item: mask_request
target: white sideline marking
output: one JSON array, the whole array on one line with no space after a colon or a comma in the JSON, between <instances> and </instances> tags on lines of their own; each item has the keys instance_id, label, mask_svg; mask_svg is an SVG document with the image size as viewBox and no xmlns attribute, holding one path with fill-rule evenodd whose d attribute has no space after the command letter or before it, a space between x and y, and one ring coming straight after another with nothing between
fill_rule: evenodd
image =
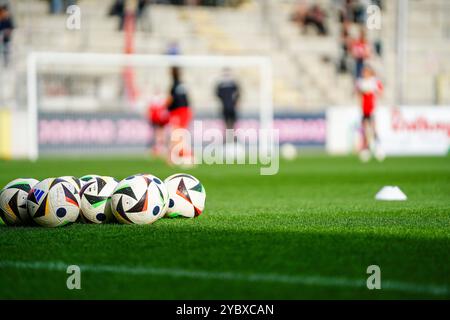
<instances>
[{"instance_id":1,"label":"white sideline marking","mask_svg":"<svg viewBox=\"0 0 450 320\"><path fill-rule=\"evenodd\" d=\"M119 273L137 275L150 275L174 277L181 277L197 279L209 279L235 281L260 282L267 282L303 285L360 288L366 288L366 279L352 279L340 277L322 277L322 276L267 274L250 274L229 272L193 271L173 268L136 267L113 265L93 265L79 264L81 271L100 273ZM439 296L448 295L450 291L447 286L425 285L396 281L382 280L382 290L384 289L409 293L428 294ZM32 269L36 270L65 271L70 264L61 262L44 262L0 261L0 268Z\"/></svg>"}]
</instances>

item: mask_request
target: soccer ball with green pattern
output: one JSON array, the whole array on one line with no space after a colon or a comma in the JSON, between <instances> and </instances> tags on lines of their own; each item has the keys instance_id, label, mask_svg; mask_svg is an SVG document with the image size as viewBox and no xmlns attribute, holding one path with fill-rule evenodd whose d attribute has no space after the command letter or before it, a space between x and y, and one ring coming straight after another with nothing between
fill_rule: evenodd
<instances>
[{"instance_id":1,"label":"soccer ball with green pattern","mask_svg":"<svg viewBox=\"0 0 450 320\"><path fill-rule=\"evenodd\" d=\"M114 190L118 184L117 180L111 177L105 176L100 177L96 177L85 184L80 191L80 201L81 215L89 222L100 224L109 222L115 219L111 210L111 197Z\"/></svg>"},{"instance_id":2,"label":"soccer ball with green pattern","mask_svg":"<svg viewBox=\"0 0 450 320\"><path fill-rule=\"evenodd\" d=\"M184 216L182 217L193 218L199 216L203 211L205 206L206 194L205 189L199 180L193 176L188 174L181 173L175 174L169 177L164 181L169 194L169 205L167 211L166 216L171 217Z\"/></svg>"},{"instance_id":3,"label":"soccer ball with green pattern","mask_svg":"<svg viewBox=\"0 0 450 320\"><path fill-rule=\"evenodd\" d=\"M27 209L27 198L29 191L40 181L30 178L19 178L8 183L0 192L0 222L9 225L25 225L31 222L31 219L28 214Z\"/></svg>"},{"instance_id":4,"label":"soccer ball with green pattern","mask_svg":"<svg viewBox=\"0 0 450 320\"><path fill-rule=\"evenodd\" d=\"M56 227L65 225L76 221L80 213L79 204L80 200L79 195L74 186L70 183L62 179L56 178L48 178L36 184L28 195L27 204L28 212L33 221L42 226L47 227Z\"/></svg>"},{"instance_id":5,"label":"soccer ball with green pattern","mask_svg":"<svg viewBox=\"0 0 450 320\"><path fill-rule=\"evenodd\" d=\"M162 181L158 178L154 176L146 174L146 175L139 174L139 175L130 176L119 182L112 195L112 210L114 215L119 222L126 224L150 224L156 221L163 215L166 204L164 186Z\"/></svg>"},{"instance_id":6,"label":"soccer ball with green pattern","mask_svg":"<svg viewBox=\"0 0 450 320\"><path fill-rule=\"evenodd\" d=\"M164 206L160 212L159 217L163 217L165 214L168 208L169 202L169 195L166 187L164 183L157 177L153 175L149 174L139 174L146 177L152 181L157 184L159 190L161 191L164 202Z\"/></svg>"},{"instance_id":7,"label":"soccer ball with green pattern","mask_svg":"<svg viewBox=\"0 0 450 320\"><path fill-rule=\"evenodd\" d=\"M87 174L89 175L85 175L79 178L80 184L80 189L86 184L89 182L93 181L96 177L97 178L101 176L94 174Z\"/></svg>"}]
</instances>

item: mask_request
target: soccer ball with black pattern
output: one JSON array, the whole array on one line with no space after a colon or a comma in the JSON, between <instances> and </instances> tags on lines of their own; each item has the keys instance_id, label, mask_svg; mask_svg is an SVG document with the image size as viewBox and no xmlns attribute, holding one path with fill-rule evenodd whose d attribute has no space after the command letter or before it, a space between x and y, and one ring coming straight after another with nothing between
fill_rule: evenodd
<instances>
[{"instance_id":1,"label":"soccer ball with black pattern","mask_svg":"<svg viewBox=\"0 0 450 320\"><path fill-rule=\"evenodd\" d=\"M66 225L76 221L80 212L79 204L80 200L79 195L74 186L70 183L62 179L56 178L48 178L36 184L29 192L27 200L27 204L28 212L33 221L42 226L47 227L57 227Z\"/></svg>"},{"instance_id":2,"label":"soccer ball with black pattern","mask_svg":"<svg viewBox=\"0 0 450 320\"><path fill-rule=\"evenodd\" d=\"M162 180L155 176L150 174L140 174L150 179L157 184L158 187L162 194L162 196L164 200L164 206L162 210L160 212L159 216L162 217L164 216L168 208L169 202L169 195L166 187Z\"/></svg>"},{"instance_id":3,"label":"soccer ball with black pattern","mask_svg":"<svg viewBox=\"0 0 450 320\"><path fill-rule=\"evenodd\" d=\"M0 192L0 222L9 225L25 225L30 223L31 219L28 214L27 209L27 198L29 191L40 181L30 178L19 178L8 183Z\"/></svg>"},{"instance_id":4,"label":"soccer ball with black pattern","mask_svg":"<svg viewBox=\"0 0 450 320\"><path fill-rule=\"evenodd\" d=\"M199 180L193 176L188 174L180 173L179 174L175 174L169 177L164 181L169 193L169 205L166 214L167 217L176 217L181 216L189 218L198 217L203 211L205 206L206 194L205 189Z\"/></svg>"},{"instance_id":5,"label":"soccer ball with black pattern","mask_svg":"<svg viewBox=\"0 0 450 320\"><path fill-rule=\"evenodd\" d=\"M106 176L100 176L92 179L83 186L80 192L80 202L81 214L85 221L99 224L104 223L111 222L114 218L111 208L111 196L118 183L116 179Z\"/></svg>"},{"instance_id":6,"label":"soccer ball with black pattern","mask_svg":"<svg viewBox=\"0 0 450 320\"><path fill-rule=\"evenodd\" d=\"M164 193L162 187L162 181L154 176L138 174L139 175L130 176L119 182L113 193L111 201L113 214L120 223L129 224L151 224L160 218L165 207Z\"/></svg>"},{"instance_id":7,"label":"soccer ball with black pattern","mask_svg":"<svg viewBox=\"0 0 450 320\"><path fill-rule=\"evenodd\" d=\"M78 179L80 182L80 189L86 184L89 182L93 181L96 177L97 178L101 176L94 174L88 174L83 176Z\"/></svg>"},{"instance_id":8,"label":"soccer ball with black pattern","mask_svg":"<svg viewBox=\"0 0 450 320\"><path fill-rule=\"evenodd\" d=\"M82 186L81 181L81 180L73 176L63 176L58 178L61 179L72 184L75 188L78 193L80 192Z\"/></svg>"}]
</instances>

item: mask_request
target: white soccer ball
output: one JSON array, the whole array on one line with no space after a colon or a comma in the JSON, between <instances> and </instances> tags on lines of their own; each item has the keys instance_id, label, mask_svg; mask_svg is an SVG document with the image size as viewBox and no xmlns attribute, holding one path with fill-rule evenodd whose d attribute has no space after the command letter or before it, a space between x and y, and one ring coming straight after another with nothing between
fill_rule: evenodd
<instances>
[{"instance_id":1,"label":"white soccer ball","mask_svg":"<svg viewBox=\"0 0 450 320\"><path fill-rule=\"evenodd\" d=\"M126 224L151 224L160 218L166 205L162 188L162 181L156 177L152 179L149 175L144 175L140 174L138 175L130 176L119 182L112 195L111 204L112 210L114 215L119 222Z\"/></svg>"},{"instance_id":2,"label":"white soccer ball","mask_svg":"<svg viewBox=\"0 0 450 320\"><path fill-rule=\"evenodd\" d=\"M97 224L109 222L114 219L111 209L111 197L114 190L118 184L117 180L111 177L105 176L100 177L96 177L85 184L80 191L80 208L82 217L89 222L97 223Z\"/></svg>"},{"instance_id":3,"label":"white soccer ball","mask_svg":"<svg viewBox=\"0 0 450 320\"><path fill-rule=\"evenodd\" d=\"M86 184L89 182L94 181L94 179L101 177L101 176L94 174L87 174L89 175L85 175L79 178L80 184L81 185L80 189Z\"/></svg>"},{"instance_id":4,"label":"white soccer ball","mask_svg":"<svg viewBox=\"0 0 450 320\"><path fill-rule=\"evenodd\" d=\"M157 184L157 186L161 193L161 195L164 201L164 206L159 215L159 218L164 216L167 211L169 203L169 196L168 191L165 185L161 179L153 175L149 174L139 174L151 180L152 182Z\"/></svg>"},{"instance_id":5,"label":"white soccer ball","mask_svg":"<svg viewBox=\"0 0 450 320\"><path fill-rule=\"evenodd\" d=\"M370 150L366 149L359 151L359 158L361 162L366 163L370 161L372 156Z\"/></svg>"},{"instance_id":6,"label":"white soccer ball","mask_svg":"<svg viewBox=\"0 0 450 320\"><path fill-rule=\"evenodd\" d=\"M77 178L73 176L63 176L58 178L61 179L67 182L68 182L74 186L78 194L80 191L82 186L81 183L80 179Z\"/></svg>"},{"instance_id":7,"label":"white soccer ball","mask_svg":"<svg viewBox=\"0 0 450 320\"><path fill-rule=\"evenodd\" d=\"M293 144L289 143L286 143L282 145L280 149L280 153L283 159L291 161L295 159L297 156L297 149Z\"/></svg>"},{"instance_id":8,"label":"white soccer ball","mask_svg":"<svg viewBox=\"0 0 450 320\"><path fill-rule=\"evenodd\" d=\"M34 222L45 227L59 227L76 221L80 213L79 204L80 200L75 188L72 184L64 180L57 178L48 178L35 185L28 195L27 204L28 212Z\"/></svg>"},{"instance_id":9,"label":"white soccer ball","mask_svg":"<svg viewBox=\"0 0 450 320\"><path fill-rule=\"evenodd\" d=\"M381 147L377 147L375 150L375 159L376 157L377 161L382 162L385 160L386 156L386 155L384 151Z\"/></svg>"},{"instance_id":10,"label":"white soccer ball","mask_svg":"<svg viewBox=\"0 0 450 320\"><path fill-rule=\"evenodd\" d=\"M27 211L27 198L29 191L40 181L30 178L19 178L8 183L0 192L0 223L2 222L8 225L25 225L32 221Z\"/></svg>"},{"instance_id":11,"label":"white soccer ball","mask_svg":"<svg viewBox=\"0 0 450 320\"><path fill-rule=\"evenodd\" d=\"M199 216L203 211L205 206L206 194L205 189L198 179L191 175L182 173L175 174L167 178L164 182L167 188L169 195L169 205L167 211L166 216L171 217L183 216L184 217L193 218Z\"/></svg>"}]
</instances>

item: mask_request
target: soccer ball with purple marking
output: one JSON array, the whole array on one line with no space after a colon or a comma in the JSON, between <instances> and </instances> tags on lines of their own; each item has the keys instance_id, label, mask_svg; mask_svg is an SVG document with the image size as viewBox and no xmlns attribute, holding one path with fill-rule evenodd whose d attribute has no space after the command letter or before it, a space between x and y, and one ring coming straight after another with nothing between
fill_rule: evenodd
<instances>
[{"instance_id":1,"label":"soccer ball with purple marking","mask_svg":"<svg viewBox=\"0 0 450 320\"><path fill-rule=\"evenodd\" d=\"M166 216L171 217L183 216L184 217L193 218L199 216L204 211L206 196L205 188L198 179L191 175L182 173L176 174L169 177L164 181L169 193L169 205L167 211Z\"/></svg>"}]
</instances>

